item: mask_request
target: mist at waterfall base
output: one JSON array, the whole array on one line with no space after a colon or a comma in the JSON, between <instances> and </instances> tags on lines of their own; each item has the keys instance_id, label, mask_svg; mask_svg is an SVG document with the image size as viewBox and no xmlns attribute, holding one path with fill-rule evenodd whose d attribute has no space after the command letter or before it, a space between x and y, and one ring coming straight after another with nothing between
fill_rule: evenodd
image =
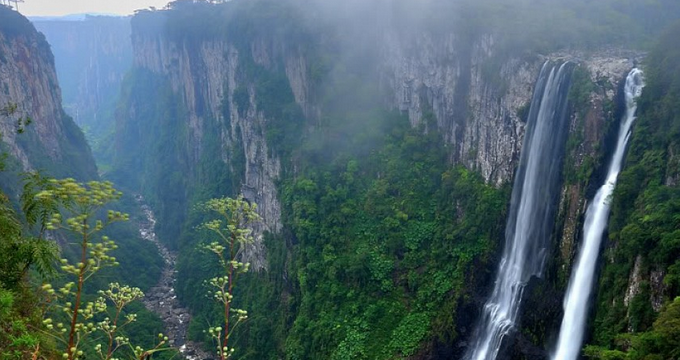
<instances>
[{"instance_id":1,"label":"mist at waterfall base","mask_svg":"<svg viewBox=\"0 0 680 360\"><path fill-rule=\"evenodd\" d=\"M577 359L581 349L588 310L588 302L591 295L594 282L595 270L603 235L607 225L610 208L610 199L613 193L619 173L622 167L625 151L630 135L630 130L635 118L635 113L637 108L636 101L640 94L644 85L641 71L635 67L628 75L626 79L625 90L626 111L619 132L615 150L609 168L605 182L596 194L586 213L586 218L583 231L584 239L569 284L564 303L564 315L560 330L556 351L552 357L553 360L572 360Z\"/></svg>"},{"instance_id":2,"label":"mist at waterfall base","mask_svg":"<svg viewBox=\"0 0 680 360\"><path fill-rule=\"evenodd\" d=\"M529 111L528 126L521 155L520 164L515 177L505 235L506 243L492 294L484 306L483 311L465 358L473 360L495 359L501 347L504 337L512 331L515 325L524 288L531 277L541 275L547 253L547 243L553 228L564 147L566 139L567 118L566 114L568 93L573 66L567 62L558 66L545 62L537 81Z\"/></svg>"}]
</instances>

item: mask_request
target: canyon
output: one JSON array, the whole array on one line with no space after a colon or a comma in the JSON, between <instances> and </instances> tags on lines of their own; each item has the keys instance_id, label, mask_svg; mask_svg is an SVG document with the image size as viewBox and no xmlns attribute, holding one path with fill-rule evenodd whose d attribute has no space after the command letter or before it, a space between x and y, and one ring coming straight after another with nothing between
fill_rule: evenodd
<instances>
[{"instance_id":1,"label":"canyon","mask_svg":"<svg viewBox=\"0 0 680 360\"><path fill-rule=\"evenodd\" d=\"M648 54L632 43L540 47L500 25L485 28L466 1L458 13L435 1L417 10L390 0L337 8L313 1L305 8L293 0L280 3L235 1L222 4L177 1L164 10L144 10L129 18L89 18L84 21L36 21L36 26L53 46L55 61L41 34L14 37L0 31L0 82L5 88L1 103L18 103L18 115L34 118L27 143L9 122L2 122L3 145L24 171L50 164L51 176L75 176L83 181L101 176L138 195L140 236L156 249L165 263L158 284L146 290L145 307L160 316L173 344L190 358L208 358L199 345L211 309L199 295L212 268L199 249L204 240L196 226L207 219L193 207L213 197L242 195L256 205L263 222L254 225L254 242L242 248L238 258L252 265L235 295L253 315L234 340L245 358L545 359L550 357L565 309L562 302L585 237L586 210L605 179L625 107L624 86L626 75L637 66L651 66ZM675 142L653 154L647 154L633 125L629 171L623 161L622 190L613 191L611 234L603 230L600 259L594 272L604 280L592 285L592 318L583 335L587 346L616 347L615 334L647 331L676 294L671 257L655 267L661 245L648 240L649 249L628 242L643 236L632 230L632 204L631 176L644 177L636 165L657 157L664 170L663 191L675 194ZM518 266L507 253L512 219L525 196L513 195L526 169L522 159L538 110L531 106L546 77L542 68L568 66L561 91L563 122L544 131L560 139L548 141L562 148L543 161L555 167L534 175L536 183L553 186L536 197L552 203L541 210L549 227L529 237L536 252L529 256L536 268L507 284L493 277ZM480 320L508 312L511 320L491 343L494 351L469 355L481 330ZM642 96L642 135L650 132L651 100ZM69 113L84 130L99 163L98 175L84 137L65 113ZM556 31L544 36L558 43L569 37ZM511 301L500 293L494 286L515 290ZM81 169L67 169L67 163L85 164ZM507 302L517 305L508 310L500 306Z\"/></svg>"}]
</instances>

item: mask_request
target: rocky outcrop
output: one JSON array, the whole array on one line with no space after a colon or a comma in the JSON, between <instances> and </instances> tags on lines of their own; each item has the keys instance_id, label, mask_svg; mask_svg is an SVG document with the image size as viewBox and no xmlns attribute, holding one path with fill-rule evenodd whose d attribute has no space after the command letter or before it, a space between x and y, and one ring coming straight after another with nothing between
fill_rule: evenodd
<instances>
[{"instance_id":1,"label":"rocky outcrop","mask_svg":"<svg viewBox=\"0 0 680 360\"><path fill-rule=\"evenodd\" d=\"M642 273L642 257L638 255L635 260L635 262L629 279L628 286L626 293L623 299L623 302L626 307L628 307L635 296L639 294L641 290Z\"/></svg>"},{"instance_id":2,"label":"rocky outcrop","mask_svg":"<svg viewBox=\"0 0 680 360\"><path fill-rule=\"evenodd\" d=\"M564 171L566 177L560 201L560 218L563 223L559 244L562 281L569 277L571 263L575 256L581 233L583 219L587 206L587 192L590 188L599 186L599 184L590 185L591 174L584 172L583 166L605 169L606 163L605 154L607 138L606 129L616 129L618 126L610 126L610 122L618 122L617 105L620 87L628 71L634 67L641 54L635 52L620 50L607 50L589 55L579 54L555 54L554 57L570 59L579 63L581 67L587 71L592 87L585 104L572 104L572 114L569 127L571 139Z\"/></svg>"},{"instance_id":3,"label":"rocky outcrop","mask_svg":"<svg viewBox=\"0 0 680 360\"><path fill-rule=\"evenodd\" d=\"M0 21L5 22L0 28L0 108L10 104L16 104L16 111L8 118L0 118L0 132L2 132L2 141L7 147L8 153L20 163L23 170L44 169L54 177L76 176L83 180L96 177L96 169L88 147L81 132L65 114L61 106L61 93L58 85L53 56L46 41L24 17L4 6L0 6ZM27 117L33 120L22 135L17 133L16 119Z\"/></svg>"},{"instance_id":4,"label":"rocky outcrop","mask_svg":"<svg viewBox=\"0 0 680 360\"><path fill-rule=\"evenodd\" d=\"M190 163L197 163L204 154L204 133L207 120L216 121L220 126L220 153L207 156L219 156L227 166L233 166L235 153L244 154L244 169L232 169L237 176L242 175L240 190L247 200L257 203L262 222L255 226L255 242L244 249L244 260L248 261L255 270L266 267L266 256L262 237L263 231L278 232L281 227L281 209L276 186L281 170L280 160L266 142L267 118L259 106L254 84L244 76L241 61L244 56L265 68L275 67L273 60L279 50L272 44L265 41L254 43L250 48L250 53L244 53L226 39L193 42L172 40L159 31L141 31L133 33L134 67L148 70L167 79L174 93L178 95L186 111L186 118L183 124L188 137L184 151ZM302 108L312 112L312 106L308 100L307 84L304 59L293 51L294 56L287 58L285 69L280 69L289 77L293 93ZM237 90L246 95L245 103L236 101L234 95Z\"/></svg>"},{"instance_id":5,"label":"rocky outcrop","mask_svg":"<svg viewBox=\"0 0 680 360\"><path fill-rule=\"evenodd\" d=\"M520 153L525 127L522 116L531 99L534 82L543 62L548 59L576 61L587 68L593 79L604 85L593 94L585 118L573 117L570 129L572 133L581 132L585 140L574 153L574 166L580 167L586 157L591 157L599 151L608 114L604 104L613 100L616 86L632 65L631 54L611 52L593 55L566 53L520 57L501 53L492 35L462 36L451 33L443 37L422 31L405 35L396 22L382 21L377 24L379 36L364 41L376 41L369 48L375 49L375 65L387 107L407 113L413 125L419 124L425 115L432 114L450 149L450 159L480 173L487 181L497 185L511 181ZM225 164L232 164L236 148L245 155L245 167L240 191L250 200L258 204L263 225L258 234L266 230L276 232L281 228L281 209L276 188L282 167L281 161L266 140L268 119L259 107L255 83L244 74L243 62L252 61L263 68L284 73L296 102L311 121L322 116L323 107L315 101L308 56L293 43L277 43L266 34L250 39L247 46L237 46L232 40L212 36L190 40L163 32L164 12L153 12L133 21L139 24L133 34L134 66L166 77L186 108L185 126L188 137L184 151L190 163L197 163L205 150L203 140L207 119L214 119L220 124L221 158ZM564 192L564 206L567 193L572 194L566 237L572 239L577 233L577 220L584 207L581 195L585 188L581 186ZM259 240L246 251L246 258L257 268L263 268L265 261L264 248ZM570 257L574 249L569 245L563 251L564 257ZM234 99L236 91L245 101Z\"/></svg>"},{"instance_id":6,"label":"rocky outcrop","mask_svg":"<svg viewBox=\"0 0 680 360\"><path fill-rule=\"evenodd\" d=\"M461 38L453 34L446 37L443 44L427 35L405 40L396 29L385 33L382 56L384 62L380 67L383 74L382 80L392 92L391 107L407 112L413 124L418 124L425 112L432 111L437 120L437 125L452 149L451 160L478 171L487 181L497 184L511 180L520 153L525 124L519 116L520 110L530 102L534 84L542 62L538 56L527 59L495 57L494 37L488 35L472 41ZM495 68L494 62L501 64Z\"/></svg>"},{"instance_id":7,"label":"rocky outcrop","mask_svg":"<svg viewBox=\"0 0 680 360\"><path fill-rule=\"evenodd\" d=\"M650 272L649 278L650 290L650 301L652 309L656 312L658 312L662 310L665 301L664 297L667 291L667 286L664 282L664 278L667 272L662 269L655 269Z\"/></svg>"},{"instance_id":8,"label":"rocky outcrop","mask_svg":"<svg viewBox=\"0 0 680 360\"><path fill-rule=\"evenodd\" d=\"M630 316L631 304L633 299L642 292L643 285L649 291L649 302L652 308L655 312L659 312L663 308L667 287L663 280L666 273L665 269L655 268L650 269L643 265L643 257L639 254L635 260L634 265L630 273L626 292L623 298L623 304L628 310L628 316ZM628 332L637 331L629 323Z\"/></svg>"},{"instance_id":9,"label":"rocky outcrop","mask_svg":"<svg viewBox=\"0 0 680 360\"><path fill-rule=\"evenodd\" d=\"M570 136L565 172L577 173L586 165L596 169L602 167L608 132L612 128L608 122L617 120L614 111L618 86L632 66L637 55L619 51L603 51L595 54L567 53L522 56L501 51L493 36L482 34L472 36L452 33L434 35L426 31L401 31L396 22L378 22L375 34L363 39L361 45L374 51L365 65L376 69L384 106L407 114L412 124L438 127L447 142L451 161L478 172L490 183L500 185L511 181L520 155L525 129L524 118L538 73L545 60L576 62L594 86L579 104L571 109ZM316 77L312 76L311 63L316 60L288 41L274 42L265 29L237 42L227 35L169 33L162 23L164 12L150 12L137 19L140 26L133 28L134 68L147 70L166 79L183 108L182 116L173 120L182 128L182 178L198 178L196 165L206 156L216 157L241 179L238 189L248 199L257 203L264 223L257 229L258 241L245 250L244 257L257 269L264 269L267 258L260 235L265 231L281 231L281 210L277 182L293 164L273 151L267 137L267 128L270 122L259 101L258 86L249 71L270 71L283 74L297 103L307 117L311 136L318 119L323 117L324 108L315 97ZM550 260L548 276L554 276L556 267L562 276L558 281L537 279L527 303L544 304L539 314L556 315L546 319L542 316L523 324L522 333L532 334L518 339L519 348L541 347L552 329L558 325L562 292L568 278L579 241L590 183L597 176L587 173L565 181L562 191L560 210L561 226L553 248L557 256ZM210 131L219 134L219 150L207 153ZM326 42L338 41L331 36L315 33ZM238 156L244 156L243 169L237 169ZM341 41L328 48L352 46Z\"/></svg>"}]
</instances>

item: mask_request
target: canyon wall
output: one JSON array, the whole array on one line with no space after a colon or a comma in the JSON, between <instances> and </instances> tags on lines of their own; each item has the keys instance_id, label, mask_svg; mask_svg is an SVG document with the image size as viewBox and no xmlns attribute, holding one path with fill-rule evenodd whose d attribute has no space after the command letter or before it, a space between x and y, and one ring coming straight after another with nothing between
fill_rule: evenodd
<instances>
[{"instance_id":1,"label":"canyon wall","mask_svg":"<svg viewBox=\"0 0 680 360\"><path fill-rule=\"evenodd\" d=\"M296 178L302 161L289 151L279 148L275 137L282 121L301 123L289 137L310 138L322 129L333 103L327 99L329 85L346 81L348 63L365 67L354 74L367 74L365 81L374 81L379 89L378 102L385 108L407 116L412 126L428 132L436 130L442 135L450 164L460 165L480 175L485 182L500 188L510 183L519 159L525 128L526 116L537 76L544 61L570 61L577 64L570 95L570 130L564 169L558 223L544 279L534 279L527 290L521 331L507 341L508 357L539 358L546 356L545 345L559 324L562 296L580 238L585 204L597 187L606 162L609 138L616 130L620 113L619 86L641 54L613 48L587 52L573 51L542 54L508 51L492 32L466 33L434 33L424 28L403 30L399 19L388 13L380 15L365 38L354 42L341 36L329 35L325 26L308 25L303 17L292 17L300 26L293 31L276 23L277 15L264 25L235 10L234 14L251 28L230 18L222 28L203 28L195 23L185 29L177 25L179 21L191 22L177 10L139 13L132 21L133 71L149 73L168 94L173 116L155 122L145 117L143 100L124 101L117 116L117 153L133 152L152 161L166 161L177 168L168 178L174 187L170 201L158 193L156 207L189 208L202 194L192 193L192 186L211 177L205 166L208 157L212 168L219 168L217 178L232 185L224 186L256 203L264 222L256 228L256 240L242 255L257 270L266 270L268 257L263 233L280 234L284 229L281 180ZM454 344L443 345L435 339L420 352L417 358L437 358L438 354L460 353L471 330L470 320L483 304L481 297L460 305L470 311L456 328L460 332ZM137 148L132 139L170 131L176 140L170 152ZM138 184L148 192L156 191L144 171L150 166L139 159L129 160L137 166L129 171L142 175ZM181 217L165 218L160 208L159 225L181 230L179 224L191 217L186 211ZM279 94L290 113L271 111L272 93ZM368 48L366 59L342 59L351 47L357 54ZM477 293L483 293L485 284L475 284ZM150 150L158 157L147 158ZM294 244L296 235L288 235Z\"/></svg>"},{"instance_id":2,"label":"canyon wall","mask_svg":"<svg viewBox=\"0 0 680 360\"><path fill-rule=\"evenodd\" d=\"M97 178L96 168L90 150L81 131L63 110L61 104L61 94L54 65L54 59L47 42L42 34L38 33L28 20L3 5L0 9L3 24L0 28L0 106L17 105L13 114L0 120L0 130L2 134L2 142L8 152L19 164L12 169L16 171L43 170L56 177L75 176L82 180ZM21 134L18 130L16 121L20 118L31 118L31 123L25 126Z\"/></svg>"}]
</instances>

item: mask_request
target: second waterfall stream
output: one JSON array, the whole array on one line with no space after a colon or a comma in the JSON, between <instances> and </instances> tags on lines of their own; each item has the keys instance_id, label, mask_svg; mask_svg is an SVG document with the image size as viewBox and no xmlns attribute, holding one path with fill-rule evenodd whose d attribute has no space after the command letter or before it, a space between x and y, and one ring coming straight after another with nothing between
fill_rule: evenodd
<instances>
[{"instance_id":1,"label":"second waterfall stream","mask_svg":"<svg viewBox=\"0 0 680 360\"><path fill-rule=\"evenodd\" d=\"M588 303L593 289L596 265L603 235L607 225L610 208L610 198L613 193L619 173L622 167L626 146L629 140L631 127L634 121L637 107L636 102L642 91L644 85L641 71L635 67L627 76L625 86L626 111L621 123L615 150L609 167L605 181L588 207L583 232L583 240L577 260L571 276L564 302L564 315L556 348L552 360L574 360L578 358L582 344L588 311Z\"/></svg>"}]
</instances>

